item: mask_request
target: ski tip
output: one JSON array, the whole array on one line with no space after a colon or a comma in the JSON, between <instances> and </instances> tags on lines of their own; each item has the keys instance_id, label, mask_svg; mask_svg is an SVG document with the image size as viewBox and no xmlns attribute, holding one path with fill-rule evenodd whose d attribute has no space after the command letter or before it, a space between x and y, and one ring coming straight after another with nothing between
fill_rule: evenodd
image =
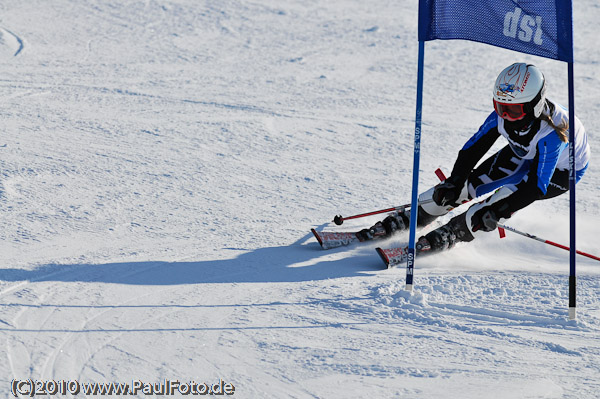
<instances>
[{"instance_id":1,"label":"ski tip","mask_svg":"<svg viewBox=\"0 0 600 399\"><path fill-rule=\"evenodd\" d=\"M393 248L384 249L380 248L377 248L377 251L381 258L387 266L389 268L393 268L407 260L407 249L403 247L397 247Z\"/></svg>"},{"instance_id":2,"label":"ski tip","mask_svg":"<svg viewBox=\"0 0 600 399\"><path fill-rule=\"evenodd\" d=\"M322 248L323 246L323 242L320 236L317 231L313 228L311 228L311 232L312 232L319 243Z\"/></svg>"},{"instance_id":3,"label":"ski tip","mask_svg":"<svg viewBox=\"0 0 600 399\"><path fill-rule=\"evenodd\" d=\"M385 252L382 248L379 247L375 249L379 255L386 266L388 269L390 266L390 262Z\"/></svg>"}]
</instances>

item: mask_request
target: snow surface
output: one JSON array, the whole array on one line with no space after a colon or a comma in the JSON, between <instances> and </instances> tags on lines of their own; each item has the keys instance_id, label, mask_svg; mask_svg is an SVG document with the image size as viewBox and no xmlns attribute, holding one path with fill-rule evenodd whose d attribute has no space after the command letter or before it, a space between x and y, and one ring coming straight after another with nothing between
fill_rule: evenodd
<instances>
[{"instance_id":1,"label":"snow surface","mask_svg":"<svg viewBox=\"0 0 600 399\"><path fill-rule=\"evenodd\" d=\"M578 257L578 320L567 320L568 252L510 233L501 241L495 232L441 256L417 259L413 294L404 291L405 270L386 270L373 248L406 242L406 236L368 245L323 251L309 233L310 228L341 230L330 221L335 214L348 215L402 204L410 199L417 49L417 1L161 0L134 1L8 0L0 3L0 213L0 395L8 398L12 379L76 379L82 382L158 382L169 379L232 383L239 398L596 398L600 396L600 263ZM435 183L437 166L449 173L458 150L491 111L491 86L498 72L514 61L532 62L543 68L553 98L567 105L566 64L470 42L428 42L426 56L421 173L423 190ZM575 1L575 76L577 114L587 128L592 149L599 148L600 78L597 24L600 8L595 0ZM568 246L568 196L532 205L506 224ZM598 255L600 171L593 160L578 188L578 248ZM378 218L347 221L343 230L362 228Z\"/></svg>"}]
</instances>

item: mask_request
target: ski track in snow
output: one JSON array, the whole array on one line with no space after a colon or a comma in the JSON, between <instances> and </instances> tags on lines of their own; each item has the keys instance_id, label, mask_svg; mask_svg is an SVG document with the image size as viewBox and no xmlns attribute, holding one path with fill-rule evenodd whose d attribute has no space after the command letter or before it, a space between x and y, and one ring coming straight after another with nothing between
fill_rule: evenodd
<instances>
[{"instance_id":1,"label":"ski track in snow","mask_svg":"<svg viewBox=\"0 0 600 399\"><path fill-rule=\"evenodd\" d=\"M24 42L22 38L10 31L0 26L0 59L5 58L16 57L20 55L24 49Z\"/></svg>"},{"instance_id":2,"label":"ski track in snow","mask_svg":"<svg viewBox=\"0 0 600 399\"><path fill-rule=\"evenodd\" d=\"M408 237L323 251L308 230L341 230L330 218L405 203L410 196L417 43L417 2L362 2L186 1L37 1L0 5L0 112L3 120L0 155L0 396L9 397L11 379L76 379L82 382L159 382L168 379L213 383L221 379L236 386L235 398L387 398L596 398L600 389L600 287L598 262L578 258L578 321L567 321L568 252L511 234L501 241L494 233L442 255L417 259L414 293L404 291L404 269L384 270L374 247L402 244ZM473 43L455 41L427 43L420 187L436 184L435 167L449 173L458 150L490 112L489 87L500 70L515 60L532 61L544 70L552 97L567 105L565 64ZM600 141L594 127L600 110L598 52L594 46L600 9L592 0L575 4L577 114L588 129L593 152ZM550 240L568 244L568 197L538 203L512 217L507 224ZM578 188L578 248L596 255L600 178L593 160ZM343 230L357 230L378 221L377 217L344 222Z\"/></svg>"}]
</instances>

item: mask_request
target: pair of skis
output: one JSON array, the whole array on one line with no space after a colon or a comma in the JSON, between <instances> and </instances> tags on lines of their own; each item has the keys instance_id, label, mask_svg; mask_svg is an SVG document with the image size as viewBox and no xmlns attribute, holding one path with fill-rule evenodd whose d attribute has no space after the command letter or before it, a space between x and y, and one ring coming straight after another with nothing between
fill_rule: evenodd
<instances>
[{"instance_id":1,"label":"pair of skis","mask_svg":"<svg viewBox=\"0 0 600 399\"><path fill-rule=\"evenodd\" d=\"M329 249L352 244L358 242L370 241L379 238L386 238L389 236L383 232L374 232L372 239L367 239L359 232L330 232L318 231L314 229L310 229L323 249ZM408 255L408 246L402 247L394 247L385 249L379 247L375 249L388 268L396 267L397 265L406 263ZM378 214L387 213L391 215L403 213L412 206L410 203L399 206L383 209L376 211L345 217L340 215L336 215L333 220L336 225L341 225L346 220L355 219ZM416 249L417 254L425 252L430 249L428 245L423 245L417 242ZM444 173L438 168L435 172L436 176L443 182L446 178ZM427 199L419 202L419 205L432 202L432 199Z\"/></svg>"},{"instance_id":2,"label":"pair of skis","mask_svg":"<svg viewBox=\"0 0 600 399\"><path fill-rule=\"evenodd\" d=\"M330 249L350 245L354 243L371 241L377 239L378 236L369 240L365 239L359 232L338 232L318 231L313 228L311 230L317 240L323 249ZM400 264L405 264L407 260L408 248L406 247L381 248L379 247L375 249L388 268L395 267ZM426 249L417 248L418 253ZM387 238L387 236L380 236L382 238Z\"/></svg>"}]
</instances>

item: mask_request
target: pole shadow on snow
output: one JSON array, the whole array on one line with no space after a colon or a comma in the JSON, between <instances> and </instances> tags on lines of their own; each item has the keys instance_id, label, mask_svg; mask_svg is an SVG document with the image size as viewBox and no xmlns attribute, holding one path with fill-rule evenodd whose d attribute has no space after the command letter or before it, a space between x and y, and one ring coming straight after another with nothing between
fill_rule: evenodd
<instances>
[{"instance_id":1,"label":"pole shadow on snow","mask_svg":"<svg viewBox=\"0 0 600 399\"><path fill-rule=\"evenodd\" d=\"M383 269L383 264L374 250L366 248L352 252L351 256L345 256L343 252L350 249L344 248L336 250L323 251L315 240L303 243L313 236L309 233L294 243L287 246L259 248L239 255L230 259L208 260L184 262L170 262L156 261L95 264L78 264L66 265L48 264L32 270L12 269L0 269L0 280L11 282L27 281L32 282L56 281L63 282L80 282L162 286L188 284L253 283L302 282L356 276ZM227 248L228 251L243 251L243 249Z\"/></svg>"}]
</instances>

